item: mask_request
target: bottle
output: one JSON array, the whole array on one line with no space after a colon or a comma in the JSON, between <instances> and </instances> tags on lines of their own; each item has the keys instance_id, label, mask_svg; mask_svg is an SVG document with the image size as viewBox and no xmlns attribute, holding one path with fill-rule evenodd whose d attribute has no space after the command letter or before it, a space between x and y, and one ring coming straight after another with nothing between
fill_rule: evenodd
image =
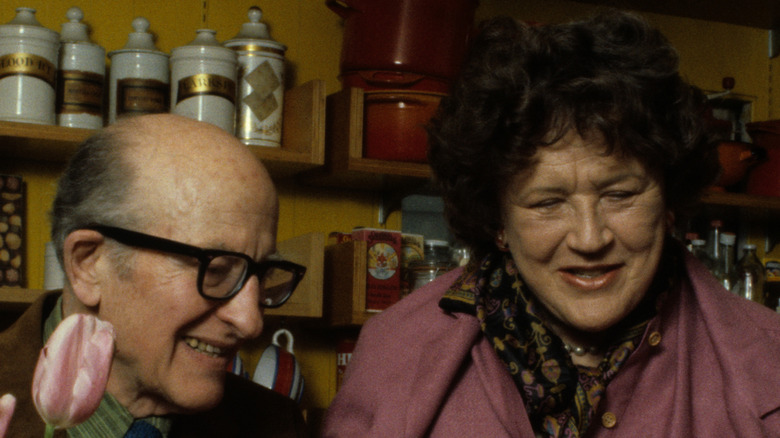
<instances>
[{"instance_id":1,"label":"bottle","mask_svg":"<svg viewBox=\"0 0 780 438\"><path fill-rule=\"evenodd\" d=\"M771 309L779 313L780 313L780 261L774 258L764 258L763 263L765 267L764 276L765 280L764 289L764 304Z\"/></svg>"},{"instance_id":2,"label":"bottle","mask_svg":"<svg viewBox=\"0 0 780 438\"><path fill-rule=\"evenodd\" d=\"M89 41L87 26L82 20L84 16L82 10L77 7L71 7L67 12L66 16L69 21L62 24L60 55L60 67L57 77L56 104L56 119L59 126L73 127L91 129L100 129L103 125L103 114L104 88L106 64L106 53L104 48Z\"/></svg>"},{"instance_id":3,"label":"bottle","mask_svg":"<svg viewBox=\"0 0 780 438\"><path fill-rule=\"evenodd\" d=\"M693 247L693 241L699 239L699 237L697 233L693 232L688 232L687 234L686 232L684 239L684 243L686 248L689 252L693 253L694 248Z\"/></svg>"},{"instance_id":4,"label":"bottle","mask_svg":"<svg viewBox=\"0 0 780 438\"><path fill-rule=\"evenodd\" d=\"M56 124L55 109L55 94L60 34L42 26L35 17L36 9L20 7L16 9L16 17L6 24L0 25L0 120L9 121L52 125Z\"/></svg>"},{"instance_id":5,"label":"bottle","mask_svg":"<svg viewBox=\"0 0 780 438\"><path fill-rule=\"evenodd\" d=\"M710 257L714 261L720 260L720 235L722 234L722 230L723 224L722 220L715 219L710 222L710 228L708 233L707 242L708 246L707 251Z\"/></svg>"},{"instance_id":6,"label":"bottle","mask_svg":"<svg viewBox=\"0 0 780 438\"><path fill-rule=\"evenodd\" d=\"M719 259L716 259L715 264L716 262L715 276L727 290L732 290L733 287L736 281L736 276L734 258L734 247L736 240L735 233L725 232L720 235L720 240L721 246L719 250Z\"/></svg>"},{"instance_id":7,"label":"bottle","mask_svg":"<svg viewBox=\"0 0 780 438\"><path fill-rule=\"evenodd\" d=\"M260 8L254 6L249 9L247 16L249 21L243 24L239 32L233 39L226 41L224 45L236 51L238 55L238 99L236 103L236 135L244 144L273 147L281 147L283 102L285 75L285 57L286 46L271 38L267 24L261 21L262 13Z\"/></svg>"},{"instance_id":8,"label":"bottle","mask_svg":"<svg viewBox=\"0 0 780 438\"><path fill-rule=\"evenodd\" d=\"M194 40L188 44L172 49L170 65L171 79L171 113L214 124L233 134L235 123L235 108L237 69L238 64L236 52L220 44L216 38L216 31L212 29L198 29Z\"/></svg>"},{"instance_id":9,"label":"bottle","mask_svg":"<svg viewBox=\"0 0 780 438\"><path fill-rule=\"evenodd\" d=\"M743 255L735 266L736 278L736 282L732 288L732 292L747 299L763 304L764 302L764 284L765 280L764 267L756 255L756 246L753 244L745 244L743 250Z\"/></svg>"},{"instance_id":10,"label":"bottle","mask_svg":"<svg viewBox=\"0 0 780 438\"><path fill-rule=\"evenodd\" d=\"M706 245L706 241L701 239L693 239L691 242L691 253L698 259L712 272L715 267L714 261L710 257L707 251Z\"/></svg>"},{"instance_id":11,"label":"bottle","mask_svg":"<svg viewBox=\"0 0 780 438\"><path fill-rule=\"evenodd\" d=\"M111 61L109 75L109 95L108 124L114 123L119 117L146 114L169 112L170 77L169 62L169 56L156 48L153 35L149 30L151 24L145 17L137 17L132 22L133 32L129 33L126 45L121 49L109 52L108 56Z\"/></svg>"}]
</instances>

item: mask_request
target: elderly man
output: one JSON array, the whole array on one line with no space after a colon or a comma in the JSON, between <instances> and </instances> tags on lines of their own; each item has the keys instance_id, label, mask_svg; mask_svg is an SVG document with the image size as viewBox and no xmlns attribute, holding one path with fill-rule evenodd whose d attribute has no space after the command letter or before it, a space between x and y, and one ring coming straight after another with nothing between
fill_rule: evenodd
<instances>
[{"instance_id":1,"label":"elderly man","mask_svg":"<svg viewBox=\"0 0 780 438\"><path fill-rule=\"evenodd\" d=\"M62 318L74 313L90 313L115 325L116 347L106 393L98 410L87 422L66 431L72 437L163 436L167 437L304 436L304 422L293 401L224 370L245 341L257 337L263 329L263 308L281 305L294 289L306 269L274 256L278 213L277 197L270 176L249 150L231 135L215 126L168 114L126 118L95 135L78 150L61 178L52 213L52 236L68 280L61 295L51 293L32 305L0 338L0 394L10 392L19 398L7 437L42 436L44 425L31 402L30 392L33 369L40 347ZM152 430L152 435L132 435L142 429Z\"/></svg>"}]
</instances>

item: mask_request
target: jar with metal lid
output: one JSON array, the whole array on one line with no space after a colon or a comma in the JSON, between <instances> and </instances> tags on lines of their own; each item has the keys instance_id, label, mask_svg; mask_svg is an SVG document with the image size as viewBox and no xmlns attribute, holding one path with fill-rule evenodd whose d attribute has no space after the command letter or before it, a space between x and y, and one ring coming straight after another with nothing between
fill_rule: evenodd
<instances>
[{"instance_id":1,"label":"jar with metal lid","mask_svg":"<svg viewBox=\"0 0 780 438\"><path fill-rule=\"evenodd\" d=\"M453 267L449 261L445 262L439 262L435 260L420 260L412 263L409 268L410 272L411 280L410 290L413 291L431 282L436 278L450 271Z\"/></svg>"},{"instance_id":2,"label":"jar with metal lid","mask_svg":"<svg viewBox=\"0 0 780 438\"><path fill-rule=\"evenodd\" d=\"M123 48L108 53L111 63L109 85L109 100L108 123L114 123L118 117L133 115L160 113L167 113L169 109L170 80L169 69L169 56L155 48L152 34L148 32L150 24L146 18L138 17L132 21L133 32L129 34L127 43Z\"/></svg>"},{"instance_id":3,"label":"jar with metal lid","mask_svg":"<svg viewBox=\"0 0 780 438\"><path fill-rule=\"evenodd\" d=\"M84 16L82 10L77 7L72 7L67 11L66 16L69 21L63 24L61 34L60 68L57 80L56 106L57 124L62 126L92 129L100 129L103 125L103 111L106 52L104 48L89 41L87 30L87 25L81 22Z\"/></svg>"},{"instance_id":4,"label":"jar with metal lid","mask_svg":"<svg viewBox=\"0 0 780 438\"><path fill-rule=\"evenodd\" d=\"M216 38L216 31L211 29L198 29L194 40L188 44L173 49L171 56L171 101L173 113L214 124L234 134L235 107L237 68L237 53L219 43Z\"/></svg>"},{"instance_id":5,"label":"jar with metal lid","mask_svg":"<svg viewBox=\"0 0 780 438\"><path fill-rule=\"evenodd\" d=\"M244 23L239 33L232 39L225 42L225 46L236 51L239 65L238 84L238 95L236 105L236 135L244 144L263 146L280 147L281 143L285 67L284 66L284 57L286 46L272 39L265 23L261 22L262 12L259 7L253 6L248 11L249 22Z\"/></svg>"},{"instance_id":6,"label":"jar with metal lid","mask_svg":"<svg viewBox=\"0 0 780 438\"><path fill-rule=\"evenodd\" d=\"M452 262L451 247L447 241L441 240L430 239L424 241L423 246L424 255L422 260L417 260L411 263L409 267L410 275L410 290L413 291L426 284L432 281L437 277L451 270L454 266Z\"/></svg>"},{"instance_id":7,"label":"jar with metal lid","mask_svg":"<svg viewBox=\"0 0 780 438\"><path fill-rule=\"evenodd\" d=\"M43 27L35 17L36 9L20 7L16 9L16 16L9 23L0 26L0 103L0 120L45 124L55 124L55 93L60 37L57 32Z\"/></svg>"},{"instance_id":8,"label":"jar with metal lid","mask_svg":"<svg viewBox=\"0 0 780 438\"><path fill-rule=\"evenodd\" d=\"M449 265L452 257L451 252L451 248L448 242L444 240L428 239L424 241L423 248L424 254L423 259L427 261L434 261L438 264L445 265Z\"/></svg>"}]
</instances>

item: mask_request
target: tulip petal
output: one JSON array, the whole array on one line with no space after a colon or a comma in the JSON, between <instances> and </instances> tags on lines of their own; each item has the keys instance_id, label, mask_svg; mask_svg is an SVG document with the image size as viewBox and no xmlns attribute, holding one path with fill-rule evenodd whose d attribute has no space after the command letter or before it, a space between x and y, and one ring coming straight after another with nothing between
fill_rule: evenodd
<instances>
[{"instance_id":1,"label":"tulip petal","mask_svg":"<svg viewBox=\"0 0 780 438\"><path fill-rule=\"evenodd\" d=\"M70 427L85 421L97 408L105 390L114 350L114 333L112 325L91 315L75 314L64 319L51 336L41 351L33 380L33 400L40 415L46 423L61 429Z\"/></svg>"},{"instance_id":2,"label":"tulip petal","mask_svg":"<svg viewBox=\"0 0 780 438\"><path fill-rule=\"evenodd\" d=\"M72 399L81 401L70 406L69 420L72 425L79 424L89 418L100 403L103 396L103 391L95 391L94 387L105 388L108 378L114 345L113 333L103 330L95 333L85 347L85 353L81 358L91 363L81 363L76 380L73 386Z\"/></svg>"},{"instance_id":3,"label":"tulip petal","mask_svg":"<svg viewBox=\"0 0 780 438\"><path fill-rule=\"evenodd\" d=\"M9 394L4 394L0 399L0 438L3 438L5 435L9 425L14 412L16 403L16 399L13 395Z\"/></svg>"}]
</instances>

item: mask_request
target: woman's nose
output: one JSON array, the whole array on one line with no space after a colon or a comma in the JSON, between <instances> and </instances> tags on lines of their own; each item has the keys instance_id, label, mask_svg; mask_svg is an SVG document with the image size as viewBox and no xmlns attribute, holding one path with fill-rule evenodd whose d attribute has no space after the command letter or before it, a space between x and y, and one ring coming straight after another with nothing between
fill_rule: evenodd
<instances>
[{"instance_id":1,"label":"woman's nose","mask_svg":"<svg viewBox=\"0 0 780 438\"><path fill-rule=\"evenodd\" d=\"M569 247L578 252L585 253L595 253L604 249L612 240L614 236L612 232L609 228L603 212L599 211L598 206L577 209L572 218L572 222L567 237L567 243Z\"/></svg>"},{"instance_id":2,"label":"woman's nose","mask_svg":"<svg viewBox=\"0 0 780 438\"><path fill-rule=\"evenodd\" d=\"M219 318L234 327L243 339L252 339L257 337L261 334L263 327L263 314L259 305L260 287L257 276L251 276L242 289L233 297L218 308L216 313Z\"/></svg>"}]
</instances>

